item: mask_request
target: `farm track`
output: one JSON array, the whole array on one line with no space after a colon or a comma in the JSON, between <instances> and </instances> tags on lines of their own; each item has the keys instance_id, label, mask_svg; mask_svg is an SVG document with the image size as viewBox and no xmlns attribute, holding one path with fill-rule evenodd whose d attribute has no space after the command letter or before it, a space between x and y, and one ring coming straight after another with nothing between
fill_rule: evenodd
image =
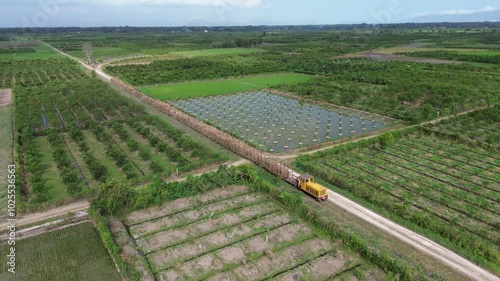
<instances>
[{"instance_id":1,"label":"farm track","mask_svg":"<svg viewBox=\"0 0 500 281\"><path fill-rule=\"evenodd\" d=\"M88 209L90 205L88 201L80 201L58 207L42 212L30 214L25 215L17 219L16 226L18 227L31 224L34 224L41 221L47 220L68 214L70 212L74 213L74 212L86 210ZM6 229L9 223L0 223L0 229Z\"/></svg>"},{"instance_id":2,"label":"farm track","mask_svg":"<svg viewBox=\"0 0 500 281\"><path fill-rule=\"evenodd\" d=\"M389 220L384 218L354 202L336 193L329 191L329 201L352 214L376 226L402 241L427 254L436 258L446 264L455 270L474 280L499 280L498 277L445 248L434 242L403 227ZM43 42L43 43L60 53L73 59L78 60L51 46ZM102 73L96 72L103 78L111 82L109 76ZM299 155L288 155L286 159L293 159ZM456 115L464 115L477 109L464 112ZM93 68L83 63L83 66L88 69L93 70ZM326 147L317 151L329 149L333 147ZM377 137L375 136L366 137L365 139ZM440 120L443 120L452 117L447 117ZM130 92L128 88L123 89ZM308 153L311 154L318 151Z\"/></svg>"}]
</instances>

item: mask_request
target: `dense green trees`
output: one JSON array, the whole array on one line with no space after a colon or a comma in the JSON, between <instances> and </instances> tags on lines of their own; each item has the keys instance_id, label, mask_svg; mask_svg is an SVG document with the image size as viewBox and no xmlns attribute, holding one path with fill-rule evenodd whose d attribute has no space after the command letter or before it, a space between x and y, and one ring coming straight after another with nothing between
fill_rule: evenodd
<instances>
[{"instance_id":1,"label":"dense green trees","mask_svg":"<svg viewBox=\"0 0 500 281\"><path fill-rule=\"evenodd\" d=\"M464 111L471 108L499 101L498 88L500 88L500 80L494 78L498 69L478 67L470 65L441 65L407 62L377 62L366 60L339 60L323 61L319 59L318 63L311 63L307 69L310 73L317 73L323 75L307 82L295 85L283 85L276 88L294 93L309 98L333 103L386 115L414 123L435 118L439 115L444 116Z\"/></svg>"},{"instance_id":2,"label":"dense green trees","mask_svg":"<svg viewBox=\"0 0 500 281\"><path fill-rule=\"evenodd\" d=\"M446 51L427 51L423 52L411 52L397 53L406 56L417 57L438 59L451 60L470 62L486 63L491 64L500 64L500 55L496 54L489 54L488 55L486 51L485 54L475 53L460 52Z\"/></svg>"}]
</instances>

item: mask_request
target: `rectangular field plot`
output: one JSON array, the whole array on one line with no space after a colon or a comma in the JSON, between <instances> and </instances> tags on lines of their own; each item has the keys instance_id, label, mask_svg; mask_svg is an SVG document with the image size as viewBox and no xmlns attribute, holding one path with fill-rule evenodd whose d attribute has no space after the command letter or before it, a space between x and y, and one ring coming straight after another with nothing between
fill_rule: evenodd
<instances>
[{"instance_id":1,"label":"rectangular field plot","mask_svg":"<svg viewBox=\"0 0 500 281\"><path fill-rule=\"evenodd\" d=\"M500 221L500 159L498 154L419 133L396 140L396 144L384 148L374 145L342 152L342 148L309 156L303 156L297 160L296 165L307 171L352 194L367 201L408 222L419 226L427 232L454 245L456 249L486 264L490 263L498 267L500 263L498 259L500 233L498 228Z\"/></svg>"},{"instance_id":2,"label":"rectangular field plot","mask_svg":"<svg viewBox=\"0 0 500 281\"><path fill-rule=\"evenodd\" d=\"M302 102L296 99L280 95L263 92L243 93L232 95L174 101L171 104L200 120L217 127L265 151L274 152L284 152L299 148L356 136L393 125L394 121L387 118L354 110L330 106L323 106Z\"/></svg>"},{"instance_id":3,"label":"rectangular field plot","mask_svg":"<svg viewBox=\"0 0 500 281\"><path fill-rule=\"evenodd\" d=\"M280 73L282 74L277 74L253 76L248 77L218 80L192 82L188 83L168 84L152 86L140 88L141 92L142 91L151 97L161 100L175 100L189 98L235 93L246 91L256 91L267 87L285 84L290 85L309 81L313 77L309 75L294 73Z\"/></svg>"},{"instance_id":4,"label":"rectangular field plot","mask_svg":"<svg viewBox=\"0 0 500 281\"><path fill-rule=\"evenodd\" d=\"M270 277L279 280L288 280L293 276L302 280L325 280L342 273L354 277L352 270L362 265L362 260L356 256L342 254L339 244L333 243L320 237L310 228L288 214L278 205L262 194L251 192L246 186L231 186L193 197L180 199L165 204L159 208L155 207L130 213L124 222L132 235L128 242L123 238L125 226L120 222L112 222L112 231L121 248L127 250L129 262L142 263L134 258L130 246L137 245L136 251L144 254L149 270L142 266L143 280L151 280L155 277L159 280L265 280ZM129 241L136 238L136 244Z\"/></svg>"},{"instance_id":5,"label":"rectangular field plot","mask_svg":"<svg viewBox=\"0 0 500 281\"><path fill-rule=\"evenodd\" d=\"M121 280L119 273L116 270L113 261L104 247L98 232L91 223L84 223L47 233L45 233L37 236L16 241L16 275L7 271L7 263L3 262L0 268L0 280L9 280L13 281L20 280L40 281L53 280L100 280L104 281ZM3 244L0 248L2 253L7 253L7 245Z\"/></svg>"}]
</instances>

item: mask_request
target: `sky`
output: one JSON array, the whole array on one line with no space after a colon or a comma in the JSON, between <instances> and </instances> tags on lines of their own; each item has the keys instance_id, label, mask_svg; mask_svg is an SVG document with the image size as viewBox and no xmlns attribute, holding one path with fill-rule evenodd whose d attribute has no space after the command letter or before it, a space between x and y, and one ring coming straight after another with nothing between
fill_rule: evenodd
<instances>
[{"instance_id":1,"label":"sky","mask_svg":"<svg viewBox=\"0 0 500 281\"><path fill-rule=\"evenodd\" d=\"M367 23L387 23L410 22L426 16L474 15L480 13L500 13L500 0L349 0L241 0L0 0L0 27L47 27L70 26L92 27L101 26L166 26L271 25L334 24Z\"/></svg>"}]
</instances>

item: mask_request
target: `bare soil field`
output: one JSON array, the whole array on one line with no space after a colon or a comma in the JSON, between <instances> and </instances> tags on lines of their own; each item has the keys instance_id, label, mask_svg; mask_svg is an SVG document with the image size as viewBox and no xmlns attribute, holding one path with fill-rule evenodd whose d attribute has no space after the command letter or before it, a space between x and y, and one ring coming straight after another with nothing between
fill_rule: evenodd
<instances>
[{"instance_id":1,"label":"bare soil field","mask_svg":"<svg viewBox=\"0 0 500 281\"><path fill-rule=\"evenodd\" d=\"M0 89L0 106L6 106L11 104L12 90L10 89Z\"/></svg>"},{"instance_id":2,"label":"bare soil field","mask_svg":"<svg viewBox=\"0 0 500 281\"><path fill-rule=\"evenodd\" d=\"M358 54L351 57L364 57L372 59L378 61L408 61L424 63L441 64L457 64L461 62L436 59L431 59L411 57L393 54L387 53L370 52L366 52L364 53Z\"/></svg>"},{"instance_id":3,"label":"bare soil field","mask_svg":"<svg viewBox=\"0 0 500 281\"><path fill-rule=\"evenodd\" d=\"M155 207L131 213L125 218L124 223L115 220L111 222L113 236L122 250L121 255L123 259L140 270L143 280L241 280L264 280L270 278L277 280L326 280L341 275L349 280L358 280L357 270L366 264L358 255L342 253L342 243L335 243L319 236L315 231L297 219L289 215L279 205L260 193L254 193L246 186L231 186L193 197L180 199ZM363 276L370 276L369 280L378 280L381 272L368 268Z\"/></svg>"}]
</instances>

